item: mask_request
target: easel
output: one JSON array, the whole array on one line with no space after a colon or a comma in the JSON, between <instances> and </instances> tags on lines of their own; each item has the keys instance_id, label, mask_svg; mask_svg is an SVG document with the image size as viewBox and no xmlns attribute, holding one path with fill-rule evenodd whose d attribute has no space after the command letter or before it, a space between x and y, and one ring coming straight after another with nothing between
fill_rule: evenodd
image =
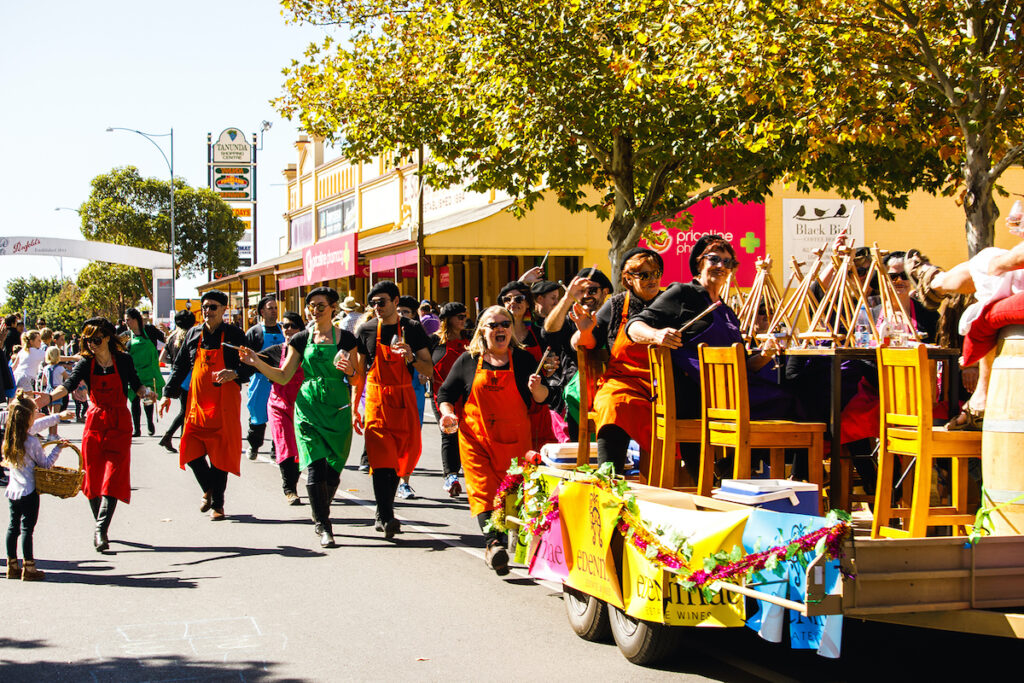
<instances>
[{"instance_id":1,"label":"easel","mask_svg":"<svg viewBox=\"0 0 1024 683\"><path fill-rule=\"evenodd\" d=\"M768 254L764 259L758 258L756 265L756 275L748 296L739 311L740 330L748 347L753 344L758 334L757 325L757 317L762 307L770 321L781 305L782 298L771 274L772 259ZM770 328L761 332L773 332Z\"/></svg>"}]
</instances>

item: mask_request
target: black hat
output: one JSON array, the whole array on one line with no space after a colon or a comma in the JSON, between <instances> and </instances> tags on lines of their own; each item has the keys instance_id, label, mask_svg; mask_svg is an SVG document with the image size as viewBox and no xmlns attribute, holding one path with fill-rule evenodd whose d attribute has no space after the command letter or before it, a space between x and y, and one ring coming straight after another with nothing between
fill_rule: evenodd
<instances>
[{"instance_id":1,"label":"black hat","mask_svg":"<svg viewBox=\"0 0 1024 683\"><path fill-rule=\"evenodd\" d=\"M442 320L467 312L466 306L460 302L450 302L442 306L439 313L439 318Z\"/></svg>"},{"instance_id":2,"label":"black hat","mask_svg":"<svg viewBox=\"0 0 1024 683\"><path fill-rule=\"evenodd\" d=\"M419 306L419 301L414 297L407 295L399 296L399 302L397 306L407 308L415 314Z\"/></svg>"},{"instance_id":3,"label":"black hat","mask_svg":"<svg viewBox=\"0 0 1024 683\"><path fill-rule=\"evenodd\" d=\"M175 326L179 328L186 329L193 327L196 323L195 315L191 311L181 310L176 313L174 317Z\"/></svg>"},{"instance_id":4,"label":"black hat","mask_svg":"<svg viewBox=\"0 0 1024 683\"><path fill-rule=\"evenodd\" d=\"M664 271L664 264L662 256L654 250L641 247L635 247L630 249L623 255L621 263L624 265L631 258L640 254L648 256L654 259L658 266L659 270Z\"/></svg>"},{"instance_id":5,"label":"black hat","mask_svg":"<svg viewBox=\"0 0 1024 683\"><path fill-rule=\"evenodd\" d=\"M257 312L258 314L262 313L263 308L271 301L276 301L277 297L273 294L269 294L260 299L257 305Z\"/></svg>"},{"instance_id":6,"label":"black hat","mask_svg":"<svg viewBox=\"0 0 1024 683\"><path fill-rule=\"evenodd\" d=\"M201 297L201 301L211 300L216 302L223 306L228 306L228 298L227 294L219 290L210 290L203 293Z\"/></svg>"},{"instance_id":7,"label":"black hat","mask_svg":"<svg viewBox=\"0 0 1024 683\"><path fill-rule=\"evenodd\" d=\"M613 285L607 276L601 270L590 268L585 268L578 273L576 277L583 277L597 283L599 287L606 289L610 291L614 289Z\"/></svg>"},{"instance_id":8,"label":"black hat","mask_svg":"<svg viewBox=\"0 0 1024 683\"><path fill-rule=\"evenodd\" d=\"M531 291L534 296L541 296L560 289L560 286L555 282L548 280L540 280L532 284Z\"/></svg>"},{"instance_id":9,"label":"black hat","mask_svg":"<svg viewBox=\"0 0 1024 683\"><path fill-rule=\"evenodd\" d=\"M500 289L498 296L498 300L499 302L508 294L512 292L519 292L525 294L530 300L529 302L532 306L532 293L530 285L518 280L509 282Z\"/></svg>"}]
</instances>

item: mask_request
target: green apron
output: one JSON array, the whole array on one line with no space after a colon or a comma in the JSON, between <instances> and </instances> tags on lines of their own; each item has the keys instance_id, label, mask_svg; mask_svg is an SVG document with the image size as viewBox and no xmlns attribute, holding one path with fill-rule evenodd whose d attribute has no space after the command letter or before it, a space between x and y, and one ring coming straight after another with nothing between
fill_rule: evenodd
<instances>
[{"instance_id":1,"label":"green apron","mask_svg":"<svg viewBox=\"0 0 1024 683\"><path fill-rule=\"evenodd\" d=\"M146 336L143 328L141 335L132 334L127 346L127 350L132 359L137 374L142 385L150 387L159 396L161 396L165 381L159 367L159 356L155 343ZM136 394L129 389L128 400L132 401Z\"/></svg>"},{"instance_id":2,"label":"green apron","mask_svg":"<svg viewBox=\"0 0 1024 683\"><path fill-rule=\"evenodd\" d=\"M349 384L344 374L334 366L334 358L337 352L336 332L332 327L332 344L313 344L313 330L303 353L302 364L304 378L295 401L294 421L300 469L305 469L314 461L325 457L334 470L341 472L348 458L352 435L351 412L351 394Z\"/></svg>"}]
</instances>

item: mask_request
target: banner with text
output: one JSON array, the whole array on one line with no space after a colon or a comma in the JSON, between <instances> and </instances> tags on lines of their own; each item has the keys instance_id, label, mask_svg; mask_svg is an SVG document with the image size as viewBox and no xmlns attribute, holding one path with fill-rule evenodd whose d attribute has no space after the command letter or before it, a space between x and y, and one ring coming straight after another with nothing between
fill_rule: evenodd
<instances>
[{"instance_id":1,"label":"banner with text","mask_svg":"<svg viewBox=\"0 0 1024 683\"><path fill-rule=\"evenodd\" d=\"M857 247L864 246L864 208L859 200L823 199L783 199L782 201L783 253L783 262L788 273L792 257L803 263L802 269L805 274L815 259L813 251L832 242L838 234L848 227L849 243Z\"/></svg>"}]
</instances>

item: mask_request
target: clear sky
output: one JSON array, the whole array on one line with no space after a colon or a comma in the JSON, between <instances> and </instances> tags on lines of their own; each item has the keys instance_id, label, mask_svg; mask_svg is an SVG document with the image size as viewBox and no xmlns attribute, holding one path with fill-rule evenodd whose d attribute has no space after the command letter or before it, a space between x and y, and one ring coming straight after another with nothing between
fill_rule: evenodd
<instances>
[{"instance_id":1,"label":"clear sky","mask_svg":"<svg viewBox=\"0 0 1024 683\"><path fill-rule=\"evenodd\" d=\"M6 3L0 28L0 155L0 235L44 235L81 239L77 213L54 210L59 206L77 208L88 196L90 179L117 166L135 165L144 175L167 178L167 167L156 148L135 133L105 132L108 126L132 128L162 134L174 127L175 175L198 187L206 183L206 135L234 126L251 135L265 118L273 123L258 157L258 259L276 257L285 226L286 195L281 170L295 160L296 125L278 118L268 101L281 93L282 69L301 55L306 45L322 36L324 29L286 24L276 0L176 0L172 2L101 0L94 2L60 0L44 3ZM9 277L59 274L59 260L50 257L0 256L0 300ZM71 276L88 262L64 258L64 273ZM193 295L196 281L180 280L177 296Z\"/></svg>"}]
</instances>

